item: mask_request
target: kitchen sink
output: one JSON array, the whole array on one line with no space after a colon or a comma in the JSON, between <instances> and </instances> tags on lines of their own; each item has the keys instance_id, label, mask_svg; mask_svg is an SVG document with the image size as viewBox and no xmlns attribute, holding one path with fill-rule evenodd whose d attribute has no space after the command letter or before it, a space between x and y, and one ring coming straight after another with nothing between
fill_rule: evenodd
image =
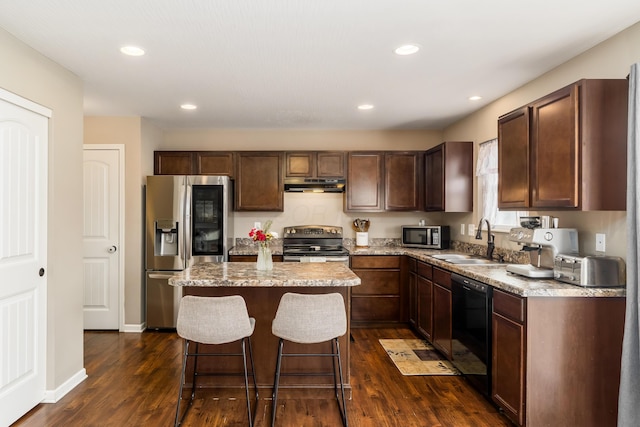
<instances>
[{"instance_id":1,"label":"kitchen sink","mask_svg":"<svg viewBox=\"0 0 640 427\"><path fill-rule=\"evenodd\" d=\"M443 254L431 255L431 257L453 264L460 265L496 265L498 266L503 264L474 255L464 254L457 254L445 253Z\"/></svg>"}]
</instances>

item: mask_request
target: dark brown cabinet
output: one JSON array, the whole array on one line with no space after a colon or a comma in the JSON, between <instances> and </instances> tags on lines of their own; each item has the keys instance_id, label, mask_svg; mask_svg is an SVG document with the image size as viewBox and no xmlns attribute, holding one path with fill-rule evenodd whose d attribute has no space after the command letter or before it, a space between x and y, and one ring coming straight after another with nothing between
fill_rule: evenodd
<instances>
[{"instance_id":1,"label":"dark brown cabinet","mask_svg":"<svg viewBox=\"0 0 640 427\"><path fill-rule=\"evenodd\" d=\"M193 152L187 151L154 151L154 175L194 175L195 171L193 157Z\"/></svg>"},{"instance_id":2,"label":"dark brown cabinet","mask_svg":"<svg viewBox=\"0 0 640 427\"><path fill-rule=\"evenodd\" d=\"M287 152L285 156L285 176L288 178L292 177L309 178L344 178L345 172L345 152L318 152L306 151L304 152Z\"/></svg>"},{"instance_id":3,"label":"dark brown cabinet","mask_svg":"<svg viewBox=\"0 0 640 427\"><path fill-rule=\"evenodd\" d=\"M432 310L433 296L433 285L432 278L433 270L432 265L419 261L417 262L416 295L416 311L417 323L416 327L418 332L426 339L431 341L433 332L433 314Z\"/></svg>"},{"instance_id":4,"label":"dark brown cabinet","mask_svg":"<svg viewBox=\"0 0 640 427\"><path fill-rule=\"evenodd\" d=\"M384 154L379 152L349 152L347 159L347 182L345 200L345 212L356 212L360 211L369 212L379 212L384 210Z\"/></svg>"},{"instance_id":5,"label":"dark brown cabinet","mask_svg":"<svg viewBox=\"0 0 640 427\"><path fill-rule=\"evenodd\" d=\"M364 255L351 257L351 268L355 274L359 276L362 284L353 288L351 301L352 305L351 318L353 327L372 325L397 324L402 320L400 274L401 256L387 256Z\"/></svg>"},{"instance_id":6,"label":"dark brown cabinet","mask_svg":"<svg viewBox=\"0 0 640 427\"><path fill-rule=\"evenodd\" d=\"M424 158L425 194L424 199L425 211L460 212L473 212L473 142L464 142L450 141L441 144L427 151Z\"/></svg>"},{"instance_id":7,"label":"dark brown cabinet","mask_svg":"<svg viewBox=\"0 0 640 427\"><path fill-rule=\"evenodd\" d=\"M403 260L403 265L401 269L401 273L406 281L407 302L408 307L407 314L409 323L413 328L417 328L417 273L417 263L416 259L404 255Z\"/></svg>"},{"instance_id":8,"label":"dark brown cabinet","mask_svg":"<svg viewBox=\"0 0 640 427\"><path fill-rule=\"evenodd\" d=\"M237 152L236 160L235 209L239 211L284 211L284 192L282 167L284 158L283 152Z\"/></svg>"},{"instance_id":9,"label":"dark brown cabinet","mask_svg":"<svg viewBox=\"0 0 640 427\"><path fill-rule=\"evenodd\" d=\"M518 425L524 425L525 379L525 328L526 304L524 299L494 289L493 300L492 327L492 352L493 356L492 371L492 399L503 409L506 416Z\"/></svg>"},{"instance_id":10,"label":"dark brown cabinet","mask_svg":"<svg viewBox=\"0 0 640 427\"><path fill-rule=\"evenodd\" d=\"M433 325L432 344L446 356L450 361L452 357L452 303L451 280L451 273L447 271L434 267L433 270L433 305L432 309L433 313Z\"/></svg>"},{"instance_id":11,"label":"dark brown cabinet","mask_svg":"<svg viewBox=\"0 0 640 427\"><path fill-rule=\"evenodd\" d=\"M422 196L423 190L422 182L423 152L386 152L384 161L385 193L384 198L386 211L423 211L423 200Z\"/></svg>"},{"instance_id":12,"label":"dark brown cabinet","mask_svg":"<svg viewBox=\"0 0 640 427\"><path fill-rule=\"evenodd\" d=\"M209 151L205 152L194 152L195 172L196 175L221 175L234 177L234 152L226 152Z\"/></svg>"},{"instance_id":13,"label":"dark brown cabinet","mask_svg":"<svg viewBox=\"0 0 640 427\"><path fill-rule=\"evenodd\" d=\"M582 210L624 210L626 206L626 151L628 82L623 79L598 80L594 79L583 79L550 94L526 106L500 117L498 121L499 155L499 208L517 208L577 209Z\"/></svg>"}]
</instances>

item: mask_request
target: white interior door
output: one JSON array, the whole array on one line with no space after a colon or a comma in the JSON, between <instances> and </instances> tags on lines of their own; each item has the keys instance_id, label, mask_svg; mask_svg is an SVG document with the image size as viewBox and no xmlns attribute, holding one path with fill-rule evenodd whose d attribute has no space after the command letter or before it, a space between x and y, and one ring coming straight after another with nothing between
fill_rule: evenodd
<instances>
[{"instance_id":1,"label":"white interior door","mask_svg":"<svg viewBox=\"0 0 640 427\"><path fill-rule=\"evenodd\" d=\"M123 278L122 234L123 222L121 216L123 210L122 195L124 191L123 164L124 147L86 144L84 148L83 175L84 225L83 239L84 245L83 259L84 277L84 329L117 330L121 329L121 293Z\"/></svg>"},{"instance_id":2,"label":"white interior door","mask_svg":"<svg viewBox=\"0 0 640 427\"><path fill-rule=\"evenodd\" d=\"M46 334L47 282L46 275L47 251L47 179L48 119L51 115L51 111L0 88L0 425L9 425L42 401L45 395L46 377Z\"/></svg>"}]
</instances>

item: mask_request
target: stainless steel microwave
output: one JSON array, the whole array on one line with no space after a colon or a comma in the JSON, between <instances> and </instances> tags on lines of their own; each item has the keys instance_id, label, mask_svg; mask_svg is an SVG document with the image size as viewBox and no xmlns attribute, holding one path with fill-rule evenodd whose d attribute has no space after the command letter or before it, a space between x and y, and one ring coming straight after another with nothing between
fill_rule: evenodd
<instances>
[{"instance_id":1,"label":"stainless steel microwave","mask_svg":"<svg viewBox=\"0 0 640 427\"><path fill-rule=\"evenodd\" d=\"M450 244L450 231L449 226L411 226L407 225L405 226L401 226L402 232L402 246L409 247L431 249L448 249Z\"/></svg>"}]
</instances>

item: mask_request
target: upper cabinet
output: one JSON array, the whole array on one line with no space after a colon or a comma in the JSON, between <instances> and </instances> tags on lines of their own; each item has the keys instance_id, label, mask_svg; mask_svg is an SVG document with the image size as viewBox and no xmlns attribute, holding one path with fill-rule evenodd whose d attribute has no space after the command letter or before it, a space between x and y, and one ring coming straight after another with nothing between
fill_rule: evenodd
<instances>
[{"instance_id":1,"label":"upper cabinet","mask_svg":"<svg viewBox=\"0 0 640 427\"><path fill-rule=\"evenodd\" d=\"M345 212L418 211L422 211L422 152L348 152L345 203Z\"/></svg>"},{"instance_id":2,"label":"upper cabinet","mask_svg":"<svg viewBox=\"0 0 640 427\"><path fill-rule=\"evenodd\" d=\"M424 168L425 174L425 211L456 212L473 212L473 142L448 141L441 144L425 152Z\"/></svg>"},{"instance_id":3,"label":"upper cabinet","mask_svg":"<svg viewBox=\"0 0 640 427\"><path fill-rule=\"evenodd\" d=\"M284 203L283 166L284 156L283 152L236 152L236 159L235 209L239 211L284 211Z\"/></svg>"},{"instance_id":4,"label":"upper cabinet","mask_svg":"<svg viewBox=\"0 0 640 427\"><path fill-rule=\"evenodd\" d=\"M154 175L193 175L194 171L193 152L187 151L154 151Z\"/></svg>"},{"instance_id":5,"label":"upper cabinet","mask_svg":"<svg viewBox=\"0 0 640 427\"><path fill-rule=\"evenodd\" d=\"M385 183L385 211L423 211L423 188L422 184L423 156L423 152L386 152L384 165L385 169L384 173Z\"/></svg>"},{"instance_id":6,"label":"upper cabinet","mask_svg":"<svg viewBox=\"0 0 640 427\"><path fill-rule=\"evenodd\" d=\"M354 211L377 212L383 211L384 207L384 189L383 185L384 163L384 154L380 152L349 152L347 162L347 180L344 211Z\"/></svg>"},{"instance_id":7,"label":"upper cabinet","mask_svg":"<svg viewBox=\"0 0 640 427\"><path fill-rule=\"evenodd\" d=\"M234 177L234 160L232 152L205 151L206 152L182 151L154 151L154 175L224 175Z\"/></svg>"},{"instance_id":8,"label":"upper cabinet","mask_svg":"<svg viewBox=\"0 0 640 427\"><path fill-rule=\"evenodd\" d=\"M302 152L287 152L285 155L285 176L288 178L344 178L345 172L345 152L322 152L304 151Z\"/></svg>"},{"instance_id":9,"label":"upper cabinet","mask_svg":"<svg viewBox=\"0 0 640 427\"><path fill-rule=\"evenodd\" d=\"M552 93L526 106L500 117L498 121L499 156L499 207L503 209L516 208L593 210L626 210L626 151L628 82L624 79L593 80L588 79L579 81Z\"/></svg>"}]
</instances>

